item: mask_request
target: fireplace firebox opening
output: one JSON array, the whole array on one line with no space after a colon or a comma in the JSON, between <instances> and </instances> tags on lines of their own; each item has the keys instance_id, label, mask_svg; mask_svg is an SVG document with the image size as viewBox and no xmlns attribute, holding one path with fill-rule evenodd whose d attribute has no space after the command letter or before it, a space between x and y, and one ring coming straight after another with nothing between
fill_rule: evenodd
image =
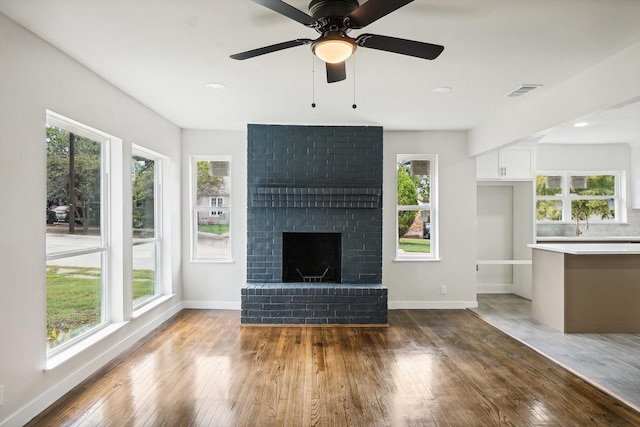
<instances>
[{"instance_id":1,"label":"fireplace firebox opening","mask_svg":"<svg viewBox=\"0 0 640 427\"><path fill-rule=\"evenodd\" d=\"M310 282L341 283L341 243L342 237L341 233L319 233L283 232L282 282Z\"/></svg>"}]
</instances>

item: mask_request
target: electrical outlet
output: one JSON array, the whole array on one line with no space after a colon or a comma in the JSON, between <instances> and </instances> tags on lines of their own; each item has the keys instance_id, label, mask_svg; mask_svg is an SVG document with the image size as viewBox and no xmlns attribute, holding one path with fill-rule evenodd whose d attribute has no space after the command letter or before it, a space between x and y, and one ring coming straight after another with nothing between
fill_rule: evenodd
<instances>
[{"instance_id":1,"label":"electrical outlet","mask_svg":"<svg viewBox=\"0 0 640 427\"><path fill-rule=\"evenodd\" d=\"M441 295L443 295L447 294L447 286L445 285L441 285L440 291Z\"/></svg>"},{"instance_id":2,"label":"electrical outlet","mask_svg":"<svg viewBox=\"0 0 640 427\"><path fill-rule=\"evenodd\" d=\"M0 405L1 407L4 403L4 385L0 385Z\"/></svg>"}]
</instances>

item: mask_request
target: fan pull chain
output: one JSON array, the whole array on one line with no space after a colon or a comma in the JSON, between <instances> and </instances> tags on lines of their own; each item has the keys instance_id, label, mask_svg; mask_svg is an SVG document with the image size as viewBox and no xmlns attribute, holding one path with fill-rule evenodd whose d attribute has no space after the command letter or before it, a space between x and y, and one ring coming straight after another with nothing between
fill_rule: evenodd
<instances>
[{"instance_id":1,"label":"fan pull chain","mask_svg":"<svg viewBox=\"0 0 640 427\"><path fill-rule=\"evenodd\" d=\"M312 102L311 107L314 108L316 107L315 98L315 59L314 55L311 56L312 60Z\"/></svg>"},{"instance_id":2,"label":"fan pull chain","mask_svg":"<svg viewBox=\"0 0 640 427\"><path fill-rule=\"evenodd\" d=\"M352 108L355 109L357 108L356 99L356 55L353 55L353 101Z\"/></svg>"}]
</instances>

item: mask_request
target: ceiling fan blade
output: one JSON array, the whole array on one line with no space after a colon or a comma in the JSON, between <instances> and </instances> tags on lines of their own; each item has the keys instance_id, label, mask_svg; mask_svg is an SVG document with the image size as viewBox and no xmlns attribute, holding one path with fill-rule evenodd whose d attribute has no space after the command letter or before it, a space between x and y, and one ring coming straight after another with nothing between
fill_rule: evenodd
<instances>
[{"instance_id":1,"label":"ceiling fan blade","mask_svg":"<svg viewBox=\"0 0 640 427\"><path fill-rule=\"evenodd\" d=\"M242 60L247 59L262 55L297 46L311 43L313 41L309 39L298 39L259 48L236 54L230 55L231 59Z\"/></svg>"},{"instance_id":2,"label":"ceiling fan blade","mask_svg":"<svg viewBox=\"0 0 640 427\"><path fill-rule=\"evenodd\" d=\"M327 82L332 83L344 80L346 79L346 70L345 61L338 63L326 63Z\"/></svg>"},{"instance_id":3,"label":"ceiling fan blade","mask_svg":"<svg viewBox=\"0 0 640 427\"><path fill-rule=\"evenodd\" d=\"M371 34L362 34L356 38L357 45L362 47L386 51L431 60L435 59L443 52L444 46L416 41L386 36Z\"/></svg>"},{"instance_id":4,"label":"ceiling fan blade","mask_svg":"<svg viewBox=\"0 0 640 427\"><path fill-rule=\"evenodd\" d=\"M364 27L392 12L410 3L415 0L369 0L351 12L346 18L347 27L356 29Z\"/></svg>"},{"instance_id":5,"label":"ceiling fan blade","mask_svg":"<svg viewBox=\"0 0 640 427\"><path fill-rule=\"evenodd\" d=\"M306 26L313 27L316 23L316 19L311 16L288 4L280 0L251 0L280 14L285 16L298 22Z\"/></svg>"}]
</instances>

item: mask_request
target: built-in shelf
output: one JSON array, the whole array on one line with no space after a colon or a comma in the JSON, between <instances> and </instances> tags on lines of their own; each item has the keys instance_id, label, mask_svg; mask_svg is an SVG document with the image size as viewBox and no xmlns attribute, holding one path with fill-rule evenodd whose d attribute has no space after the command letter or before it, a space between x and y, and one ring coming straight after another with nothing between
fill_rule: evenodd
<instances>
[{"instance_id":1,"label":"built-in shelf","mask_svg":"<svg viewBox=\"0 0 640 427\"><path fill-rule=\"evenodd\" d=\"M507 259L504 260L478 260L477 259L476 264L481 265L525 265L529 264L529 265L533 262L529 259L527 260L525 259L521 260Z\"/></svg>"}]
</instances>

